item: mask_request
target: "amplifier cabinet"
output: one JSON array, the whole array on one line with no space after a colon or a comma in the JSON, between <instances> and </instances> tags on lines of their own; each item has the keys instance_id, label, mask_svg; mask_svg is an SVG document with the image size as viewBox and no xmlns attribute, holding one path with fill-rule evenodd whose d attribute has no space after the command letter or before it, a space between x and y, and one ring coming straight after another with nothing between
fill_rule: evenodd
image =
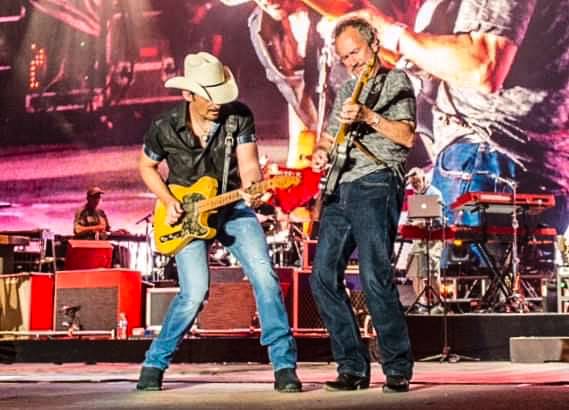
<instances>
[{"instance_id":1,"label":"amplifier cabinet","mask_svg":"<svg viewBox=\"0 0 569 410\"><path fill-rule=\"evenodd\" d=\"M312 270L296 269L293 272L292 308L292 324L294 332L325 332L324 324L321 319L314 300L309 281ZM361 329L364 329L365 320L369 313L358 270L352 269L348 269L345 274L345 284L346 290L350 297L355 314ZM411 283L397 284L401 302L403 306L409 306L415 300L415 294Z\"/></svg>"},{"instance_id":2,"label":"amplifier cabinet","mask_svg":"<svg viewBox=\"0 0 569 410\"><path fill-rule=\"evenodd\" d=\"M53 274L37 273L18 273L20 274L0 275L0 331L23 331L52 330L53 318L52 314L53 310Z\"/></svg>"},{"instance_id":3,"label":"amplifier cabinet","mask_svg":"<svg viewBox=\"0 0 569 410\"><path fill-rule=\"evenodd\" d=\"M177 287L163 287L159 288L147 288L146 293L146 297L145 328L160 328L166 312L173 298L177 295L179 288Z\"/></svg>"},{"instance_id":4,"label":"amplifier cabinet","mask_svg":"<svg viewBox=\"0 0 569 410\"><path fill-rule=\"evenodd\" d=\"M293 291L292 324L294 332L303 332L307 331L314 332L325 331L324 325L321 319L310 287L309 278L311 274L311 270L297 269L293 273ZM345 274L345 285L350 297L358 319L362 316L362 325L367 313L367 307L365 303L365 298L361 286L359 275L357 270L348 270Z\"/></svg>"},{"instance_id":5,"label":"amplifier cabinet","mask_svg":"<svg viewBox=\"0 0 569 410\"><path fill-rule=\"evenodd\" d=\"M302 243L302 269L307 271L312 269L312 265L316 254L316 250L318 242L317 240L304 240ZM350 256L348 263L348 271L357 270L358 260L358 250L356 249Z\"/></svg>"},{"instance_id":6,"label":"amplifier cabinet","mask_svg":"<svg viewBox=\"0 0 569 410\"><path fill-rule=\"evenodd\" d=\"M56 274L55 311L55 329L60 330L65 330L64 322L69 321L69 317L65 316L62 310L63 306L75 306L79 307L77 314L82 330L110 330L115 329L120 313L124 313L128 321L128 334L132 334L130 329L141 326L141 289L142 285L140 272L126 269L93 269L87 270L60 271Z\"/></svg>"},{"instance_id":7,"label":"amplifier cabinet","mask_svg":"<svg viewBox=\"0 0 569 410\"><path fill-rule=\"evenodd\" d=\"M238 267L228 267L226 268L210 268L211 278L208 298L197 319L197 328L203 330L224 330L247 329L251 327L259 327L256 318L256 305L251 285L244 275L242 269ZM148 288L146 295L146 326L157 329L161 326L164 316L172 300L180 290L177 286L168 288ZM293 269L289 268L275 269L278 275L286 306L291 305L287 302L290 298L289 294Z\"/></svg>"},{"instance_id":8,"label":"amplifier cabinet","mask_svg":"<svg viewBox=\"0 0 569 410\"><path fill-rule=\"evenodd\" d=\"M314 258L317 244L317 240L304 240L302 243L302 270L310 270L312 266L312 262Z\"/></svg>"}]
</instances>

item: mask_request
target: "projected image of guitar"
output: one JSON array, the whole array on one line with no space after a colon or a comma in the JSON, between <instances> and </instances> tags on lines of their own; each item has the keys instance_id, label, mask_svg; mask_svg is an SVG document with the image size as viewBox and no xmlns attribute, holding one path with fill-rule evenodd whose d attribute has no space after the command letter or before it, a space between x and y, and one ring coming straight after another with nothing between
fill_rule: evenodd
<instances>
[{"instance_id":1,"label":"projected image of guitar","mask_svg":"<svg viewBox=\"0 0 569 410\"><path fill-rule=\"evenodd\" d=\"M173 196L179 200L185 213L179 222L174 225L167 224L167 209L164 203L159 200L155 203L154 214L154 238L157 251L166 255L173 255L194 239L213 239L218 231L208 225L209 216L222 207L238 201L242 198L238 189L217 196L218 183L215 178L205 176L189 187L172 184L169 189ZM255 184L244 190L248 194L254 195L277 189L285 189L300 183L300 176L294 175L279 175Z\"/></svg>"}]
</instances>

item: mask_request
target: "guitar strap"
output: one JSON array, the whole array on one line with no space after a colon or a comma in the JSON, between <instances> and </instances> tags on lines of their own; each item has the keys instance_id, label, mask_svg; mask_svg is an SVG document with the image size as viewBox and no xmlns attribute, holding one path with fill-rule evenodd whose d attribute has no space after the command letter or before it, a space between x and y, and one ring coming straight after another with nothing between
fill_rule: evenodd
<instances>
[{"instance_id":1,"label":"guitar strap","mask_svg":"<svg viewBox=\"0 0 569 410\"><path fill-rule=\"evenodd\" d=\"M237 118L233 115L229 115L227 120L225 124L225 149L224 164L222 180L221 193L225 193L227 189L229 173L229 168L231 156L232 149L234 142L234 134L237 130Z\"/></svg>"},{"instance_id":2,"label":"guitar strap","mask_svg":"<svg viewBox=\"0 0 569 410\"><path fill-rule=\"evenodd\" d=\"M352 144L364 154L379 166L383 166L389 168L389 166L387 162L373 153L358 139L358 135L355 136L357 137L352 140ZM364 105L371 109L376 105L380 97L381 92L385 83L385 76L377 93L369 93Z\"/></svg>"}]
</instances>

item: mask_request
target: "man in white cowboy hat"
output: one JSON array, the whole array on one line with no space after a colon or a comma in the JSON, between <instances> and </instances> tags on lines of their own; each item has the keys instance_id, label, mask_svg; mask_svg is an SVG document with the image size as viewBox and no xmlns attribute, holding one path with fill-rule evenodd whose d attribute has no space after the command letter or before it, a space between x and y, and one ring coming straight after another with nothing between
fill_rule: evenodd
<instances>
[{"instance_id":1,"label":"man in white cowboy hat","mask_svg":"<svg viewBox=\"0 0 569 410\"><path fill-rule=\"evenodd\" d=\"M169 190L167 184L189 186L205 175L214 177L229 190L245 188L262 179L258 155L253 116L248 107L237 100L238 87L230 70L214 56L205 52L187 55L184 64L184 75L167 80L164 86L182 90L185 101L155 120L145 135L143 150L139 164L140 173L147 186L166 206L168 224L176 224L183 215L182 206ZM250 204L257 199L243 193L244 200L222 208L217 216L218 239L237 258L254 289L262 329L261 344L266 345L275 373L275 389L280 392L301 392L301 383L296 374L297 349L290 328L278 278L271 265L264 233ZM207 296L209 284L208 253L209 241L195 239L176 254L180 290L167 311L160 334L147 351L137 386L138 390L161 390L164 370L168 367L176 349L193 323ZM169 169L167 180L163 181L158 171L158 165L165 159ZM234 136L234 144L226 143L227 134Z\"/></svg>"}]
</instances>

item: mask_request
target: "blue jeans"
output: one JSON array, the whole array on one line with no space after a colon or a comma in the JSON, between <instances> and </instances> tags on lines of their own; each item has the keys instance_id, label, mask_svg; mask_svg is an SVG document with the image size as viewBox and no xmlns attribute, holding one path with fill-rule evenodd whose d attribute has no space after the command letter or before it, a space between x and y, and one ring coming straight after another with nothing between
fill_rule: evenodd
<instances>
[{"instance_id":1,"label":"blue jeans","mask_svg":"<svg viewBox=\"0 0 569 410\"><path fill-rule=\"evenodd\" d=\"M275 371L285 368L295 368L297 359L296 345L293 338L284 304L278 277L272 267L264 233L253 210L240 202L220 214L223 223L217 237L232 253L240 263L253 288L260 320L262 335L260 341L262 345L267 346L270 360ZM207 297L210 277L207 261L208 257L207 253L208 243L202 240L193 240L176 255L179 279L180 291L172 301L166 314L159 337L155 338L146 354L143 366L164 369L168 367L178 346L193 323ZM240 301L229 300L225 303L237 303Z\"/></svg>"},{"instance_id":2,"label":"blue jeans","mask_svg":"<svg viewBox=\"0 0 569 410\"><path fill-rule=\"evenodd\" d=\"M396 235L403 194L402 181L389 170L381 170L360 178L353 182L341 184L325 204L322 215L317 248L310 283L322 319L330 334L332 353L338 365L338 372L364 377L370 377L370 359L367 347L363 342L350 300L347 296L343 282L345 270L350 256L357 246L359 257L359 274L372 322L377 332L383 359L383 372L387 375L400 375L411 378L413 361L405 316L399 297L390 260Z\"/></svg>"}]
</instances>

